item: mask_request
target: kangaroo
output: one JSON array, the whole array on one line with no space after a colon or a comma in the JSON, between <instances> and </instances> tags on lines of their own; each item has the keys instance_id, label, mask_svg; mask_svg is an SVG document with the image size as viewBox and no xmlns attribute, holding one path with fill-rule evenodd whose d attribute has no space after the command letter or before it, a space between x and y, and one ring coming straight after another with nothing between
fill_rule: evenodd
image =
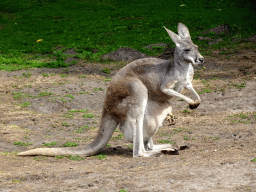
<instances>
[{"instance_id":1,"label":"kangaroo","mask_svg":"<svg viewBox=\"0 0 256 192\"><path fill-rule=\"evenodd\" d=\"M158 145L154 145L152 138L164 121L167 115L171 114L172 108L170 98L177 97L182 99L188 103L190 108L194 109L198 107L201 101L199 96L194 89L192 85L192 81L194 72L192 64L202 64L204 60L197 47L191 40L188 28L183 23L178 23L178 35L164 27L173 41L176 45L175 52L173 60L165 60L154 58L145 58L134 61L122 68L113 78L108 87L106 92L99 131L92 143L84 147L50 148L38 148L18 153L19 156L38 155L52 156L67 155L78 155L89 156L97 154L108 142L118 125L120 129L124 134L126 140L133 143L133 157L143 157L156 156L167 150L169 152L178 150L170 144ZM184 88L188 89L195 97L195 101L180 93Z\"/></svg>"}]
</instances>

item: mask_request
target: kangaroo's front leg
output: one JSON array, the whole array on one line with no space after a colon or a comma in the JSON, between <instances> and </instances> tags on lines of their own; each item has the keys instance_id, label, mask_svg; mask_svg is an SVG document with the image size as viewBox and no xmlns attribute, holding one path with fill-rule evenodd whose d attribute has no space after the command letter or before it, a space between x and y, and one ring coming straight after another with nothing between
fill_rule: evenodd
<instances>
[{"instance_id":1,"label":"kangaroo's front leg","mask_svg":"<svg viewBox=\"0 0 256 192\"><path fill-rule=\"evenodd\" d=\"M200 105L201 101L200 97L199 96L195 90L194 89L191 82L190 82L186 85L186 89L187 89L192 93L193 93L196 98L196 102L195 100L194 104L189 104L190 109L194 109L198 107Z\"/></svg>"},{"instance_id":2,"label":"kangaroo's front leg","mask_svg":"<svg viewBox=\"0 0 256 192\"><path fill-rule=\"evenodd\" d=\"M184 100L190 105L194 105L196 103L193 100L186 96L178 92L173 89L174 88L176 83L178 82L176 81L171 81L167 83L164 83L161 87L161 91L166 94L170 96L173 96L178 97Z\"/></svg>"}]
</instances>

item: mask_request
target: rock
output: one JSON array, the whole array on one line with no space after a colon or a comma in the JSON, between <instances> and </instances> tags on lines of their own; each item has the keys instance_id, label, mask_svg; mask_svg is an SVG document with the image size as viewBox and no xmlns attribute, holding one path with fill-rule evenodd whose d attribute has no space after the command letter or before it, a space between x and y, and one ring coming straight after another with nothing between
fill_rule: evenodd
<instances>
[{"instance_id":1,"label":"rock","mask_svg":"<svg viewBox=\"0 0 256 192\"><path fill-rule=\"evenodd\" d=\"M175 49L176 48L172 48L168 46L158 58L167 60L174 57Z\"/></svg>"},{"instance_id":2,"label":"rock","mask_svg":"<svg viewBox=\"0 0 256 192\"><path fill-rule=\"evenodd\" d=\"M69 49L63 52L63 54L70 55L76 55L78 54L74 51L73 47L72 49Z\"/></svg>"},{"instance_id":3,"label":"rock","mask_svg":"<svg viewBox=\"0 0 256 192\"><path fill-rule=\"evenodd\" d=\"M124 48L119 48L118 50L107 54L103 56L104 61L105 60L110 59L116 61L123 61L127 62L128 61L132 61L143 58L147 58L148 56L134 49L127 47L122 47Z\"/></svg>"},{"instance_id":4,"label":"rock","mask_svg":"<svg viewBox=\"0 0 256 192\"><path fill-rule=\"evenodd\" d=\"M218 35L221 35L222 33L227 34L229 34L231 30L231 27L227 24L221 24L223 25L219 25L214 28L212 28L204 32L203 33L203 34L207 34L208 33L213 32Z\"/></svg>"},{"instance_id":5,"label":"rock","mask_svg":"<svg viewBox=\"0 0 256 192\"><path fill-rule=\"evenodd\" d=\"M145 48L153 50L153 49L157 49L155 48L160 46L166 48L167 46L167 44L163 43L158 43L156 44L151 44L147 46L145 46Z\"/></svg>"},{"instance_id":6,"label":"rock","mask_svg":"<svg viewBox=\"0 0 256 192\"><path fill-rule=\"evenodd\" d=\"M211 45L216 44L224 40L221 38L217 39L215 39L207 44Z\"/></svg>"},{"instance_id":7,"label":"rock","mask_svg":"<svg viewBox=\"0 0 256 192\"><path fill-rule=\"evenodd\" d=\"M233 42L239 41L244 42L256 42L256 34L247 38L239 39L236 38L231 41Z\"/></svg>"},{"instance_id":8,"label":"rock","mask_svg":"<svg viewBox=\"0 0 256 192\"><path fill-rule=\"evenodd\" d=\"M206 37L198 36L197 39L199 40L203 40L210 41L215 40L209 37Z\"/></svg>"}]
</instances>

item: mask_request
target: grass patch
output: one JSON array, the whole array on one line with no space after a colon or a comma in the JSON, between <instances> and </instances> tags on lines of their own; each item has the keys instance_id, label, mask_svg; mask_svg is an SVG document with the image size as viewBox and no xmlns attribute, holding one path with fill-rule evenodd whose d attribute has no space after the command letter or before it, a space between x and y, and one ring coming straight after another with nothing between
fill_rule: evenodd
<instances>
[{"instance_id":1,"label":"grass patch","mask_svg":"<svg viewBox=\"0 0 256 192\"><path fill-rule=\"evenodd\" d=\"M101 70L103 72L107 74L110 74L111 72L112 71L108 68L105 68Z\"/></svg>"},{"instance_id":2,"label":"grass patch","mask_svg":"<svg viewBox=\"0 0 256 192\"><path fill-rule=\"evenodd\" d=\"M64 147L75 147L79 145L75 142L68 142L64 144Z\"/></svg>"},{"instance_id":3,"label":"grass patch","mask_svg":"<svg viewBox=\"0 0 256 192\"><path fill-rule=\"evenodd\" d=\"M27 146L32 145L32 143L28 143L20 142L15 142L12 144L19 146Z\"/></svg>"},{"instance_id":4,"label":"grass patch","mask_svg":"<svg viewBox=\"0 0 256 192\"><path fill-rule=\"evenodd\" d=\"M53 146L57 145L57 142L56 142L52 141L54 142L42 144L42 146Z\"/></svg>"},{"instance_id":5,"label":"grass patch","mask_svg":"<svg viewBox=\"0 0 256 192\"><path fill-rule=\"evenodd\" d=\"M62 122L62 126L69 127L70 125L66 122Z\"/></svg>"},{"instance_id":6,"label":"grass patch","mask_svg":"<svg viewBox=\"0 0 256 192\"><path fill-rule=\"evenodd\" d=\"M207 93L211 93L213 91L210 89L207 88L203 89L203 90L198 92L198 94Z\"/></svg>"},{"instance_id":7,"label":"grass patch","mask_svg":"<svg viewBox=\"0 0 256 192\"><path fill-rule=\"evenodd\" d=\"M48 77L50 75L46 73L41 73L43 77Z\"/></svg>"},{"instance_id":8,"label":"grass patch","mask_svg":"<svg viewBox=\"0 0 256 192\"><path fill-rule=\"evenodd\" d=\"M256 162L256 158L255 158L250 161L251 162Z\"/></svg>"},{"instance_id":9,"label":"grass patch","mask_svg":"<svg viewBox=\"0 0 256 192\"><path fill-rule=\"evenodd\" d=\"M81 127L77 130L73 131L76 133L83 133L88 127L86 124L85 126Z\"/></svg>"},{"instance_id":10,"label":"grass patch","mask_svg":"<svg viewBox=\"0 0 256 192\"><path fill-rule=\"evenodd\" d=\"M189 113L188 114L193 112L187 109L186 109L181 112L185 113Z\"/></svg>"},{"instance_id":11,"label":"grass patch","mask_svg":"<svg viewBox=\"0 0 256 192\"><path fill-rule=\"evenodd\" d=\"M256 28L254 21L256 20L255 9L255 5L253 1L210 1L198 0L195 4L193 1L185 0L182 3L178 1L173 1L170 7L167 1L162 0L156 1L150 0L139 3L133 0L124 3L116 0L108 1L97 0L91 1L81 1L77 0L71 1L66 0L58 1L48 1L13 0L12 3L5 1L0 2L1 11L0 16L1 28L0 53L0 70L14 70L27 69L33 67L66 67L70 65L64 62L67 56L64 52L68 49L74 48L78 59L98 62L102 62L102 55L118 49L120 47L131 47L149 55L153 55L157 56L162 51L163 47L155 47L151 50L144 47L153 43L164 42L168 44L173 44L163 27L165 26L176 33L178 21L186 24L190 31L195 44L202 48L202 54L207 53L207 50L203 50L207 42L194 39L204 31L224 23L229 24L233 30L230 35L217 35L213 33L206 35L212 38L223 38L223 42L216 45L211 45L212 48L221 49L229 44L237 45L239 43L231 42L232 38L242 38L254 35Z\"/></svg>"},{"instance_id":12,"label":"grass patch","mask_svg":"<svg viewBox=\"0 0 256 192\"><path fill-rule=\"evenodd\" d=\"M95 156L93 156L91 157L101 160L108 158L104 155L106 154L99 154Z\"/></svg>"},{"instance_id":13,"label":"grass patch","mask_svg":"<svg viewBox=\"0 0 256 192\"><path fill-rule=\"evenodd\" d=\"M22 104L18 104L23 107L26 107L32 104L29 102L23 102Z\"/></svg>"},{"instance_id":14,"label":"grass patch","mask_svg":"<svg viewBox=\"0 0 256 192\"><path fill-rule=\"evenodd\" d=\"M55 156L56 159L60 159L66 157L64 156Z\"/></svg>"},{"instance_id":15,"label":"grass patch","mask_svg":"<svg viewBox=\"0 0 256 192\"><path fill-rule=\"evenodd\" d=\"M246 113L242 111L242 112L236 114L230 115L229 115L227 119L224 120L228 120L232 123L230 124L238 123L242 123L247 124L255 122L256 118L256 112L246 112Z\"/></svg>"},{"instance_id":16,"label":"grass patch","mask_svg":"<svg viewBox=\"0 0 256 192\"><path fill-rule=\"evenodd\" d=\"M183 138L185 140L190 140L190 138L186 135L184 135Z\"/></svg>"},{"instance_id":17,"label":"grass patch","mask_svg":"<svg viewBox=\"0 0 256 192\"><path fill-rule=\"evenodd\" d=\"M75 161L80 161L85 159L85 157L80 157L79 155L75 156L70 155L66 157L68 157L68 159Z\"/></svg>"},{"instance_id":18,"label":"grass patch","mask_svg":"<svg viewBox=\"0 0 256 192\"><path fill-rule=\"evenodd\" d=\"M232 86L238 89L242 89L242 88L246 87L246 82L239 84L235 83L231 83Z\"/></svg>"},{"instance_id":19,"label":"grass patch","mask_svg":"<svg viewBox=\"0 0 256 192\"><path fill-rule=\"evenodd\" d=\"M124 134L118 134L118 136L110 138L112 139L110 140L120 140L124 138Z\"/></svg>"},{"instance_id":20,"label":"grass patch","mask_svg":"<svg viewBox=\"0 0 256 192\"><path fill-rule=\"evenodd\" d=\"M85 118L93 118L94 116L95 115L91 113L87 113L82 116Z\"/></svg>"},{"instance_id":21,"label":"grass patch","mask_svg":"<svg viewBox=\"0 0 256 192\"><path fill-rule=\"evenodd\" d=\"M103 88L99 87L98 88L94 88L93 91L103 91Z\"/></svg>"},{"instance_id":22,"label":"grass patch","mask_svg":"<svg viewBox=\"0 0 256 192\"><path fill-rule=\"evenodd\" d=\"M214 140L218 140L220 138L218 137L210 137L210 139Z\"/></svg>"},{"instance_id":23,"label":"grass patch","mask_svg":"<svg viewBox=\"0 0 256 192\"><path fill-rule=\"evenodd\" d=\"M44 97L49 96L53 94L52 92L43 92L39 93L36 97Z\"/></svg>"},{"instance_id":24,"label":"grass patch","mask_svg":"<svg viewBox=\"0 0 256 192\"><path fill-rule=\"evenodd\" d=\"M12 180L13 183L21 183L23 181L19 180Z\"/></svg>"},{"instance_id":25,"label":"grass patch","mask_svg":"<svg viewBox=\"0 0 256 192\"><path fill-rule=\"evenodd\" d=\"M19 92L12 92L12 95L14 95L13 98L15 99L19 99L29 97L34 97L31 95L26 94Z\"/></svg>"},{"instance_id":26,"label":"grass patch","mask_svg":"<svg viewBox=\"0 0 256 192\"><path fill-rule=\"evenodd\" d=\"M68 97L72 99L76 99L75 98L72 94L66 94L65 97Z\"/></svg>"},{"instance_id":27,"label":"grass patch","mask_svg":"<svg viewBox=\"0 0 256 192\"><path fill-rule=\"evenodd\" d=\"M79 109L75 110L71 110L63 115L63 117L69 118L73 118L76 113L85 113L89 110L85 109Z\"/></svg>"}]
</instances>

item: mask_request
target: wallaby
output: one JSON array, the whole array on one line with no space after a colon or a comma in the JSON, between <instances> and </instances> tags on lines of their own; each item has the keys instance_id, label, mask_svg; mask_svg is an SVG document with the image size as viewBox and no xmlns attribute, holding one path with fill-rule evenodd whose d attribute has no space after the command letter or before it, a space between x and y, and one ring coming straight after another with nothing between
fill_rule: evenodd
<instances>
[{"instance_id":1,"label":"wallaby","mask_svg":"<svg viewBox=\"0 0 256 192\"><path fill-rule=\"evenodd\" d=\"M83 147L51 148L40 148L18 153L19 156L36 155L54 156L65 155L79 155L90 156L98 153L101 149L105 147L118 125L124 134L126 140L133 143L133 157L144 157L155 156L166 150L173 151L178 150L168 144L160 145L154 145L152 138L164 121L167 116L172 110L170 98L177 97L186 101L191 109L197 108L201 101L199 96L194 89L192 85L192 81L194 72L192 64L202 64L204 60L197 47L191 40L188 28L183 23L178 23L178 35L164 27L173 41L176 45L175 52L173 60L165 60L154 58L147 58L134 61L122 68L113 78L108 87L106 92L102 114L100 127L97 135L93 142L87 146ZM180 93L185 87L196 97L195 101Z\"/></svg>"}]
</instances>

